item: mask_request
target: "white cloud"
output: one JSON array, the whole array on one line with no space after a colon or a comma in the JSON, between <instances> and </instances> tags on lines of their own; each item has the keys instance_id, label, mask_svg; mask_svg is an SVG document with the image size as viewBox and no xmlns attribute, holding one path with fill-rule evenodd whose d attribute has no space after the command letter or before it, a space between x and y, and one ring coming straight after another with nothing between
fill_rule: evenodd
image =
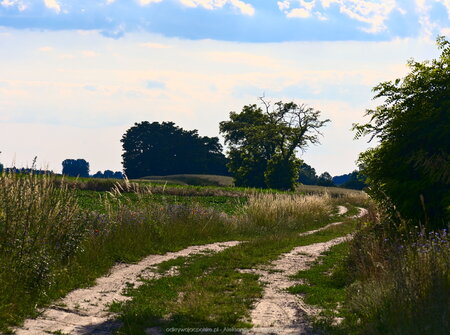
<instances>
[{"instance_id":1,"label":"white cloud","mask_svg":"<svg viewBox=\"0 0 450 335\"><path fill-rule=\"evenodd\" d=\"M446 36L448 38L450 38L450 27L445 27L447 28L443 28L440 30L440 34Z\"/></svg>"},{"instance_id":2,"label":"white cloud","mask_svg":"<svg viewBox=\"0 0 450 335\"><path fill-rule=\"evenodd\" d=\"M212 51L207 53L208 60L211 60L216 62L234 64L240 64L245 65L249 67L258 67L266 69L273 69L279 67L278 61L268 56L260 55L255 53L232 51Z\"/></svg>"},{"instance_id":3,"label":"white cloud","mask_svg":"<svg viewBox=\"0 0 450 335\"><path fill-rule=\"evenodd\" d=\"M311 12L304 8L295 8L288 12L286 15L289 18L307 18L311 16Z\"/></svg>"},{"instance_id":4,"label":"white cloud","mask_svg":"<svg viewBox=\"0 0 450 335\"><path fill-rule=\"evenodd\" d=\"M296 8L292 8L290 1L279 1L278 4L279 9L284 12L288 18L308 18L313 15L323 21L328 19L323 12L319 11L318 5L320 1L321 6L325 11L329 9L332 4L336 4L339 8L340 12L353 19L368 24L369 28L360 28L364 31L371 33L377 33L386 29L385 22L391 13L396 7L396 0L314 0L310 1L302 0L296 0ZM441 0L443 1L450 2L450 0Z\"/></svg>"},{"instance_id":5,"label":"white cloud","mask_svg":"<svg viewBox=\"0 0 450 335\"><path fill-rule=\"evenodd\" d=\"M307 18L311 17L312 13L312 11L314 8L316 4L316 0L309 1L301 0L297 0L298 4L301 7L290 9L291 4L290 1L288 1L278 2L278 6L281 11L283 11L287 18Z\"/></svg>"},{"instance_id":6,"label":"white cloud","mask_svg":"<svg viewBox=\"0 0 450 335\"><path fill-rule=\"evenodd\" d=\"M255 10L253 6L241 0L178 0L182 5L193 8L200 7L210 10L220 9L224 7L225 5L230 4L234 8L238 9L242 14L251 16L255 14ZM136 0L141 6L145 6L154 3L159 3L165 0Z\"/></svg>"},{"instance_id":7,"label":"white cloud","mask_svg":"<svg viewBox=\"0 0 450 335\"><path fill-rule=\"evenodd\" d=\"M288 0L284 0L286 1L278 1L277 3L280 10L282 11L286 10L290 8L290 1Z\"/></svg>"},{"instance_id":8,"label":"white cloud","mask_svg":"<svg viewBox=\"0 0 450 335\"><path fill-rule=\"evenodd\" d=\"M211 10L223 8L227 4L229 4L233 7L239 10L242 14L251 16L255 14L255 10L253 6L243 1L239 0L178 0L185 6L194 8L197 7L202 7L206 9Z\"/></svg>"},{"instance_id":9,"label":"white cloud","mask_svg":"<svg viewBox=\"0 0 450 335\"><path fill-rule=\"evenodd\" d=\"M40 47L38 50L42 52L49 52L53 50L53 47L47 46L43 46L45 47Z\"/></svg>"},{"instance_id":10,"label":"white cloud","mask_svg":"<svg viewBox=\"0 0 450 335\"><path fill-rule=\"evenodd\" d=\"M171 48L171 46L166 44L157 43L151 42L147 42L145 43L140 43L139 46L147 48L158 49L164 49Z\"/></svg>"},{"instance_id":11,"label":"white cloud","mask_svg":"<svg viewBox=\"0 0 450 335\"><path fill-rule=\"evenodd\" d=\"M384 22L386 21L390 14L396 7L396 1L394 0L373 1L359 0L339 0L340 7L340 11L353 19L369 24L370 28L361 28L365 31L371 33L377 33L386 29Z\"/></svg>"},{"instance_id":12,"label":"white cloud","mask_svg":"<svg viewBox=\"0 0 450 335\"><path fill-rule=\"evenodd\" d=\"M44 3L46 7L53 10L57 13L60 13L61 9L61 8L57 0L44 0Z\"/></svg>"},{"instance_id":13,"label":"white cloud","mask_svg":"<svg viewBox=\"0 0 450 335\"><path fill-rule=\"evenodd\" d=\"M408 58L428 59L434 44L423 44L416 40L403 40L396 42L292 42L264 44L223 42L207 40L191 41L146 34L131 34L113 43L97 34L81 36L75 31L66 32L12 31L15 37L11 47L15 54L0 52L0 72L7 85L0 88L0 141L3 153L0 159L4 164L10 162L15 152L19 160L31 159L35 156L58 169L63 159L78 156L90 161L93 172L100 169L120 169L121 153L120 138L128 126L141 120L171 121L186 129L198 129L201 135L218 136L218 122L228 119L230 110L239 111L245 104L256 103L257 97L265 91L271 100L305 102L327 114L333 121L320 147L311 148L308 153L322 157L323 161L307 159L317 170L334 169L328 172L334 174L350 172L354 167L353 161L361 150L348 129L372 105L370 88L380 82L402 76L404 72L395 70L394 66L403 65ZM173 47L152 52L141 45L153 41ZM114 129L103 142L100 128L123 124L123 129ZM346 160L334 160L327 156L340 148L345 148ZM55 58L33 51L46 46L55 46ZM165 89L148 89L150 79L163 82ZM83 58L80 51L91 49L97 53L97 58ZM342 96L333 93L330 86L351 92ZM69 132L68 125L86 130ZM75 142L74 138L82 138L84 143ZM80 126L98 128L91 131ZM12 128L11 123L16 123L18 128ZM59 55L67 59L55 59ZM255 88L245 91L245 87Z\"/></svg>"},{"instance_id":14,"label":"white cloud","mask_svg":"<svg viewBox=\"0 0 450 335\"><path fill-rule=\"evenodd\" d=\"M98 55L95 51L89 50L83 50L85 51L81 51L81 55L86 58L90 58L97 57Z\"/></svg>"},{"instance_id":15,"label":"white cloud","mask_svg":"<svg viewBox=\"0 0 450 335\"><path fill-rule=\"evenodd\" d=\"M138 3L142 6L148 5L152 3L158 3L164 0L138 0ZM112 2L116 0L108 0Z\"/></svg>"},{"instance_id":16,"label":"white cloud","mask_svg":"<svg viewBox=\"0 0 450 335\"><path fill-rule=\"evenodd\" d=\"M440 27L438 23L432 20L430 14L433 3L439 3L446 7L449 19L450 17L450 0L416 0L416 11L419 15L419 23L421 27L421 37L422 39L430 41L434 39L436 34L439 33L443 30L445 31L445 27Z\"/></svg>"},{"instance_id":17,"label":"white cloud","mask_svg":"<svg viewBox=\"0 0 450 335\"><path fill-rule=\"evenodd\" d=\"M27 9L28 7L28 6L24 1L18 0L4 0L0 2L0 6L1 5L5 7L10 7L15 6L20 10L18 11L23 11Z\"/></svg>"},{"instance_id":18,"label":"white cloud","mask_svg":"<svg viewBox=\"0 0 450 335\"><path fill-rule=\"evenodd\" d=\"M246 15L253 16L255 12L255 9L249 4L239 0L231 0L231 4L238 9L239 9L242 14Z\"/></svg>"},{"instance_id":19,"label":"white cloud","mask_svg":"<svg viewBox=\"0 0 450 335\"><path fill-rule=\"evenodd\" d=\"M440 3L446 7L447 8L449 19L450 17L450 0L435 0L436 2Z\"/></svg>"},{"instance_id":20,"label":"white cloud","mask_svg":"<svg viewBox=\"0 0 450 335\"><path fill-rule=\"evenodd\" d=\"M432 22L430 15L431 5L431 1L427 0L416 0L416 11L419 16L419 23L421 27L420 37L425 40L429 41L433 40L435 36L434 36L436 31L438 27L437 23ZM440 1L435 0L438 2Z\"/></svg>"}]
</instances>

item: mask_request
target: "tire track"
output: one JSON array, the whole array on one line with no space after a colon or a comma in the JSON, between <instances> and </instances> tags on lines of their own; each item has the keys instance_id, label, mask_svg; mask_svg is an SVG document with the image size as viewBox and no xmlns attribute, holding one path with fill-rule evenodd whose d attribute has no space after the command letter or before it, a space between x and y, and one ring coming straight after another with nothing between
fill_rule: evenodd
<instances>
[{"instance_id":1,"label":"tire track","mask_svg":"<svg viewBox=\"0 0 450 335\"><path fill-rule=\"evenodd\" d=\"M131 299L123 295L123 291L129 286L138 287L143 283L142 278L150 279L157 276L150 268L163 262L180 257L186 257L202 253L212 252L216 253L237 245L242 242L236 241L221 242L198 246L192 246L177 252L170 252L163 255L152 255L148 256L136 264L120 264L113 267L108 275L97 279L95 286L70 292L67 296L50 307L43 310L40 316L34 319L27 319L22 327L14 330L16 335L46 335L57 332L65 334L110 334L121 325L119 321L115 320L115 315L106 310L113 301L125 301Z\"/></svg>"}]
</instances>

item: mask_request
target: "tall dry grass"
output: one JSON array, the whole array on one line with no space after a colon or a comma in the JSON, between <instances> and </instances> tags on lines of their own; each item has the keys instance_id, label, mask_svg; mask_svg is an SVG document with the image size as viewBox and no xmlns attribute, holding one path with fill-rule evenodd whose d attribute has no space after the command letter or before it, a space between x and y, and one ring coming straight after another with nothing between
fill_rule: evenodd
<instances>
[{"instance_id":1,"label":"tall dry grass","mask_svg":"<svg viewBox=\"0 0 450 335\"><path fill-rule=\"evenodd\" d=\"M60 263L65 261L78 250L86 232L86 218L79 208L76 200L63 181L61 187L54 187L54 177L49 175L20 175L10 172L4 172L0 177L0 263L9 269L8 274L21 279L22 283L32 286L38 286L46 283L50 278L48 277L53 267Z\"/></svg>"},{"instance_id":2,"label":"tall dry grass","mask_svg":"<svg viewBox=\"0 0 450 335\"><path fill-rule=\"evenodd\" d=\"M260 233L278 231L288 231L305 229L328 221L332 208L331 199L329 194L319 195L281 194L265 194L261 193L249 196L248 203L242 207L241 216L243 228L255 231Z\"/></svg>"}]
</instances>

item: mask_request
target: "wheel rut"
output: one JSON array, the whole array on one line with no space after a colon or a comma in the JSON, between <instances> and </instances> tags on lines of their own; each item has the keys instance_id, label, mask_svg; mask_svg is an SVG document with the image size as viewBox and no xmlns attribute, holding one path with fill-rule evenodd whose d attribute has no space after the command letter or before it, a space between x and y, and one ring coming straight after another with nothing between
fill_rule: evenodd
<instances>
[{"instance_id":1,"label":"wheel rut","mask_svg":"<svg viewBox=\"0 0 450 335\"><path fill-rule=\"evenodd\" d=\"M237 245L242 242L236 241L221 242L198 246L192 246L177 252L170 252L163 255L152 255L148 256L136 264L120 264L113 267L108 275L97 279L94 286L70 292L66 297L58 301L54 305L42 310L40 316L34 319L27 319L24 323L23 327L15 329L15 335L46 335L57 332L65 334L112 334L113 331L121 326L120 322L116 320L115 315L108 311L108 307L111 303L129 300L130 298L122 294L128 286L139 287L142 283L142 277L147 279L157 276L151 268L163 262L180 257L186 257L202 253L212 252L216 253Z\"/></svg>"},{"instance_id":2,"label":"wheel rut","mask_svg":"<svg viewBox=\"0 0 450 335\"><path fill-rule=\"evenodd\" d=\"M324 252L335 245L351 239L352 234L325 242L297 247L289 252L282 255L266 268L262 269L246 271L260 275L260 280L266 285L264 290L263 297L255 304L250 317L254 328L244 333L249 335L264 334L276 334L289 335L293 334L316 335L308 322L308 317L315 315L320 311L305 304L301 297L288 293L287 289L297 283L289 277L301 271L308 269L315 260ZM300 234L305 236L328 228L332 226L341 224L343 222L336 222L319 229ZM358 218L367 214L367 210L363 208L359 208L359 214L351 218ZM343 214L347 212L339 207L339 212Z\"/></svg>"}]
</instances>

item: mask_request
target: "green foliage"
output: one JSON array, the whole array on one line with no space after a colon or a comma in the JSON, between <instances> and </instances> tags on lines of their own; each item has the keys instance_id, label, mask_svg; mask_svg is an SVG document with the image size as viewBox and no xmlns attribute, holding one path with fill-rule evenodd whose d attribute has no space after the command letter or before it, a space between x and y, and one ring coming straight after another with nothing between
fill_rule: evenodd
<instances>
[{"instance_id":1,"label":"green foliage","mask_svg":"<svg viewBox=\"0 0 450 335\"><path fill-rule=\"evenodd\" d=\"M89 177L89 164L86 160L82 159L67 159L62 162L62 174L64 175L76 177L78 176L81 177Z\"/></svg>"},{"instance_id":2,"label":"green foliage","mask_svg":"<svg viewBox=\"0 0 450 335\"><path fill-rule=\"evenodd\" d=\"M303 163L300 167L299 173L299 177L298 181L303 184L306 185L317 185L317 183L318 177L314 168L313 168L309 165L305 163Z\"/></svg>"},{"instance_id":3,"label":"green foliage","mask_svg":"<svg viewBox=\"0 0 450 335\"><path fill-rule=\"evenodd\" d=\"M410 72L405 78L379 84L373 89L376 93L375 98L384 98L385 102L373 110L368 110L366 114L372 118L368 124L355 124L356 138L371 134L371 139L376 138L380 145L361 154L359 160L362 173L367 176L367 183L371 186L368 190L372 197L384 206L391 208L392 213L399 213L403 218L411 220L416 224L420 223L432 229L447 227L450 213L450 126L450 43L443 38L438 38L438 44L442 52L439 59L423 62L409 61Z\"/></svg>"},{"instance_id":4,"label":"green foliage","mask_svg":"<svg viewBox=\"0 0 450 335\"><path fill-rule=\"evenodd\" d=\"M264 174L265 183L268 188L285 190L292 189L294 185L294 181L298 180L298 168L301 164L301 160L300 160L293 155L289 160L285 160L281 155L274 155L268 162L266 170Z\"/></svg>"},{"instance_id":5,"label":"green foliage","mask_svg":"<svg viewBox=\"0 0 450 335\"><path fill-rule=\"evenodd\" d=\"M346 182L341 185L342 187L351 189L360 190L364 189L367 185L365 181L366 181L366 177L359 172L355 170L350 174L349 178Z\"/></svg>"},{"instance_id":6,"label":"green foliage","mask_svg":"<svg viewBox=\"0 0 450 335\"><path fill-rule=\"evenodd\" d=\"M130 178L135 179L140 177L153 175L157 176L177 174L183 173L192 174L196 173L227 174L225 165L226 159L222 152L222 148L217 137L206 137L199 136L197 130L188 131L176 126L173 122L151 123L146 121L136 124L125 132L121 140L124 152L122 155L125 174Z\"/></svg>"},{"instance_id":7,"label":"green foliage","mask_svg":"<svg viewBox=\"0 0 450 335\"><path fill-rule=\"evenodd\" d=\"M334 181L333 183L332 176L327 172L323 172L319 177L317 181L317 185L322 186L330 187L335 186Z\"/></svg>"},{"instance_id":8,"label":"green foliage","mask_svg":"<svg viewBox=\"0 0 450 335\"><path fill-rule=\"evenodd\" d=\"M263 188L292 189L298 178L298 172L301 162L295 155L298 148L304 149L309 143L318 143L319 129L326 124L329 120L320 121L320 112L304 105L298 105L292 102L287 103L277 102L271 111L270 104L261 99L265 110L255 105L244 106L241 113L230 112L230 121L224 121L220 123L220 132L224 134L226 143L230 146L228 154L229 158L228 168L234 177L236 186Z\"/></svg>"}]
</instances>

